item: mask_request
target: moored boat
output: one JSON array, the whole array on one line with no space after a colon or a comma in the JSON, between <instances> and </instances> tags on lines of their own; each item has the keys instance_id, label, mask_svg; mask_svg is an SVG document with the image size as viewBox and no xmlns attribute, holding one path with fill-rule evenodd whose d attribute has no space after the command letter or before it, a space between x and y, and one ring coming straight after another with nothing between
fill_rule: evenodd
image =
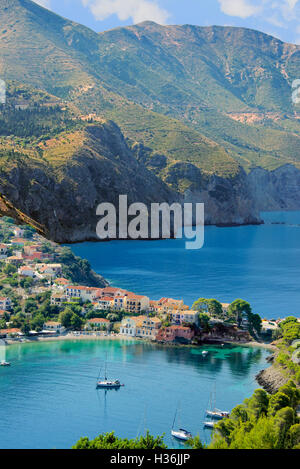
<instances>
[{"instance_id":1,"label":"moored boat","mask_svg":"<svg viewBox=\"0 0 300 469\"><path fill-rule=\"evenodd\" d=\"M125 386L117 379L108 379L107 376L107 361L105 361L105 368L104 379L100 379L101 370L100 370L99 376L97 380L96 387L96 389L118 389L123 386Z\"/></svg>"},{"instance_id":2,"label":"moored boat","mask_svg":"<svg viewBox=\"0 0 300 469\"><path fill-rule=\"evenodd\" d=\"M7 362L4 360L0 362L0 366L6 367L11 366L10 362Z\"/></svg>"},{"instance_id":3,"label":"moored boat","mask_svg":"<svg viewBox=\"0 0 300 469\"><path fill-rule=\"evenodd\" d=\"M192 434L186 430L182 429L174 430L172 428L171 433L171 435L176 438L183 441L187 441L192 438Z\"/></svg>"}]
</instances>

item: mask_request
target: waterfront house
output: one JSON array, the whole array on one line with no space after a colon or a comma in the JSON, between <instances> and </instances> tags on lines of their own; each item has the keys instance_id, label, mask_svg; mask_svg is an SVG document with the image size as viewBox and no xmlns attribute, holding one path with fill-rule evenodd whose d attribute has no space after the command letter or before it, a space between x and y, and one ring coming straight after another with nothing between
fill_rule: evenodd
<instances>
[{"instance_id":1,"label":"waterfront house","mask_svg":"<svg viewBox=\"0 0 300 469\"><path fill-rule=\"evenodd\" d=\"M28 245L24 246L24 252L25 256L31 256L36 253L39 252L41 252L41 245L35 244L30 244L32 245Z\"/></svg>"},{"instance_id":2,"label":"waterfront house","mask_svg":"<svg viewBox=\"0 0 300 469\"><path fill-rule=\"evenodd\" d=\"M106 319L102 318L92 318L88 320L86 326L85 326L87 330L108 330L110 326L110 321Z\"/></svg>"},{"instance_id":3,"label":"waterfront house","mask_svg":"<svg viewBox=\"0 0 300 469\"><path fill-rule=\"evenodd\" d=\"M57 334L61 334L65 332L65 327L59 322L51 321L49 321L45 323L43 327L43 330L47 332L51 332Z\"/></svg>"},{"instance_id":4,"label":"waterfront house","mask_svg":"<svg viewBox=\"0 0 300 469\"><path fill-rule=\"evenodd\" d=\"M12 328L8 329L1 329L0 332L0 337L4 338L8 338L17 336L21 336L23 335L21 331L21 329L17 328Z\"/></svg>"},{"instance_id":5,"label":"waterfront house","mask_svg":"<svg viewBox=\"0 0 300 469\"><path fill-rule=\"evenodd\" d=\"M5 311L10 310L12 306L12 302L10 298L6 297L0 297L0 309Z\"/></svg>"},{"instance_id":6,"label":"waterfront house","mask_svg":"<svg viewBox=\"0 0 300 469\"><path fill-rule=\"evenodd\" d=\"M159 329L161 326L161 321L160 319L156 317L150 318L146 316L140 316L134 319L136 319L136 336L139 337L146 338L151 340L155 340L157 336Z\"/></svg>"},{"instance_id":7,"label":"waterfront house","mask_svg":"<svg viewBox=\"0 0 300 469\"><path fill-rule=\"evenodd\" d=\"M121 323L120 330L120 334L132 337L135 337L136 335L136 324L137 318L135 317L124 317Z\"/></svg>"},{"instance_id":8,"label":"waterfront house","mask_svg":"<svg viewBox=\"0 0 300 469\"><path fill-rule=\"evenodd\" d=\"M126 311L132 314L139 314L143 311L147 311L149 308L149 303L150 301L148 297L141 295L137 295L133 293L129 292L128 292L125 298L125 311Z\"/></svg>"},{"instance_id":9,"label":"waterfront house","mask_svg":"<svg viewBox=\"0 0 300 469\"><path fill-rule=\"evenodd\" d=\"M173 310L169 313L172 324L177 324L179 325L184 323L193 324L197 324L198 320L198 315L199 315L198 311L184 310L185 311L179 310Z\"/></svg>"}]
</instances>

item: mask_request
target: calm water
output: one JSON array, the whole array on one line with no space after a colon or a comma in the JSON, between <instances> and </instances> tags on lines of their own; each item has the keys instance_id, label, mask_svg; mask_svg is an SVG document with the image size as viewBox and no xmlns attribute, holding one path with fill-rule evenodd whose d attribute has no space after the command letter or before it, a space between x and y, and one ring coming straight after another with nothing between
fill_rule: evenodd
<instances>
[{"instance_id":1,"label":"calm water","mask_svg":"<svg viewBox=\"0 0 300 469\"><path fill-rule=\"evenodd\" d=\"M0 448L69 448L82 436L95 437L98 433L115 430L119 436L135 437L147 428L154 434L166 433L166 441L169 447L179 447L169 435L176 407L181 401L181 423L195 434L199 432L203 441L209 441L210 430L203 430L202 425L210 394L216 381L217 395L217 405L224 410L229 410L248 396L258 387L254 379L257 372L266 366L267 351L263 349L228 346L224 348L204 346L210 353L205 359L201 355L201 349L181 348L177 349L126 341L107 341L97 342L59 342L16 345L9 347L7 357L13 367L0 369ZM118 378L127 385L118 391L95 390L95 383L106 353L108 354L110 376Z\"/></svg>"},{"instance_id":2,"label":"calm water","mask_svg":"<svg viewBox=\"0 0 300 469\"><path fill-rule=\"evenodd\" d=\"M262 214L266 225L228 228L205 227L205 247L197 251L186 250L184 240L146 241L117 241L106 243L84 243L71 246L74 252L90 261L93 268L100 273L114 285L128 289L155 299L167 296L184 299L189 306L199 297L216 298L223 302L230 302L237 298L242 298L250 302L255 311L268 318L283 317L289 314L300 316L300 290L299 286L300 270L300 212L274 212ZM271 224L279 222L284 224Z\"/></svg>"}]
</instances>

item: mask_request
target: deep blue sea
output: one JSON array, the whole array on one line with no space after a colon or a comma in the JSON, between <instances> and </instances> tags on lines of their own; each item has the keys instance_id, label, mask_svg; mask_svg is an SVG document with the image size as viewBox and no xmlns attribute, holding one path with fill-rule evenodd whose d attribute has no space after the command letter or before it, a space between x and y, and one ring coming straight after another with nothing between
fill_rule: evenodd
<instances>
[{"instance_id":1,"label":"deep blue sea","mask_svg":"<svg viewBox=\"0 0 300 469\"><path fill-rule=\"evenodd\" d=\"M254 311L268 318L278 318L292 314L300 317L300 212L271 212L262 214L265 225L221 228L211 226L205 228L205 244L201 250L186 250L184 239L156 241L116 241L101 243L84 243L71 246L74 253L88 259L95 270L100 273L114 285L157 299L166 296L182 299L190 306L198 297L215 298L222 302L231 302L238 297L250 302Z\"/></svg>"},{"instance_id":2,"label":"deep blue sea","mask_svg":"<svg viewBox=\"0 0 300 469\"><path fill-rule=\"evenodd\" d=\"M125 340L90 341L54 342L8 346L6 358L13 364L10 368L0 368L0 448L70 448L82 436L93 438L101 433L115 431L118 436L133 438L144 433L146 428L156 435L165 433L165 441L170 448L181 447L170 435L173 420L177 406L181 409L176 425L185 427L195 435L199 433L203 442L209 442L211 431L203 429L204 414L208 406L210 394L216 386L216 404L220 409L229 410L249 396L258 386L254 379L257 372L267 366L266 359L269 352L263 349L232 346L219 347L204 346L209 353L204 359L201 354L202 348L172 348ZM108 358L108 373L111 378L118 378L126 385L117 391L95 390L95 384L106 354Z\"/></svg>"}]
</instances>

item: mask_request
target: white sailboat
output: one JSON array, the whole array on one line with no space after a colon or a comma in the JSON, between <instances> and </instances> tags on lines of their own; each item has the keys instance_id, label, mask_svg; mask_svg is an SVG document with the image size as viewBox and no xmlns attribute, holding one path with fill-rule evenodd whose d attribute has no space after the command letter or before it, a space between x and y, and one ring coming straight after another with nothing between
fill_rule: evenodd
<instances>
[{"instance_id":1,"label":"white sailboat","mask_svg":"<svg viewBox=\"0 0 300 469\"><path fill-rule=\"evenodd\" d=\"M228 411L224 411L217 408L216 407L216 384L214 384L214 390L211 392L210 397L210 409L206 410L206 415L210 417L211 417L211 419L221 420L221 419L229 417L229 413Z\"/></svg>"},{"instance_id":2,"label":"white sailboat","mask_svg":"<svg viewBox=\"0 0 300 469\"><path fill-rule=\"evenodd\" d=\"M118 379L113 380L107 378L107 359L105 362L105 368L104 379L100 379L101 369L100 371L99 378L98 376L96 387L98 389L118 389L123 386L125 385L123 383L122 385Z\"/></svg>"},{"instance_id":3,"label":"white sailboat","mask_svg":"<svg viewBox=\"0 0 300 469\"><path fill-rule=\"evenodd\" d=\"M174 429L176 428L174 428L178 411L178 409L177 407L175 414L171 431L171 435L175 438L182 441L187 441L192 438L192 434L188 431L182 428Z\"/></svg>"}]
</instances>

